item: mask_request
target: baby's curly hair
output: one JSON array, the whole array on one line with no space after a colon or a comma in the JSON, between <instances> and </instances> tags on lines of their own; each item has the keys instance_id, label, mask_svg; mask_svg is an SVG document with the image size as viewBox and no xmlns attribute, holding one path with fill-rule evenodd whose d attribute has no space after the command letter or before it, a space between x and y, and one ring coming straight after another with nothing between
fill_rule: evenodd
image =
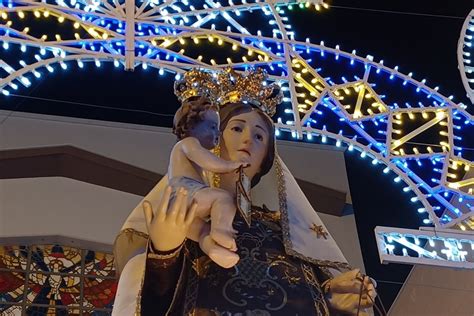
<instances>
[{"instance_id":1,"label":"baby's curly hair","mask_svg":"<svg viewBox=\"0 0 474 316\"><path fill-rule=\"evenodd\" d=\"M203 115L205 111L210 109L217 111L219 110L217 106L211 103L208 99L204 97L196 96L197 97L192 97L183 102L181 106L177 111L174 117L173 124L173 133L178 137L178 141L185 138L189 136L189 131L194 125L202 120Z\"/></svg>"}]
</instances>

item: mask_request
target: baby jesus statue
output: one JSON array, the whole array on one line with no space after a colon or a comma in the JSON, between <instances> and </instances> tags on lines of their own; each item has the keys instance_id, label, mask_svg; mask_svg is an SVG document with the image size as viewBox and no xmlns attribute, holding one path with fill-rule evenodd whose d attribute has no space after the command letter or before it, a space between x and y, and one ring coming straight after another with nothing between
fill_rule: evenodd
<instances>
[{"instance_id":1,"label":"baby jesus statue","mask_svg":"<svg viewBox=\"0 0 474 316\"><path fill-rule=\"evenodd\" d=\"M234 199L227 191L216 188L212 188L205 184L204 177L205 171L216 173L227 173L232 172L241 167L245 167L249 164L244 161L229 161L219 158L209 151L218 145L220 131L219 129L220 121L217 106L212 104L209 100L203 97L193 97L183 101L174 118L173 134L177 135L178 140L171 152L168 170L169 185L172 189L171 200L180 188L187 190L188 206L193 202L197 204L196 217L188 230L188 238L199 242L200 247L214 262L225 268L230 268L238 262L239 256L235 253L237 249L234 237L235 232L232 225L236 210ZM204 220L210 216L210 225Z\"/></svg>"}]
</instances>

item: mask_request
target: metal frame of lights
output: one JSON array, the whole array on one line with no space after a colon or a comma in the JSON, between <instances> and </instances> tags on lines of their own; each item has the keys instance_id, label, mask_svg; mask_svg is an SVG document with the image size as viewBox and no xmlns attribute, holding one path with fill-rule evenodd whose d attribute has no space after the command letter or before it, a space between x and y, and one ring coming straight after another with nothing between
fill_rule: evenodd
<instances>
[{"instance_id":1,"label":"metal frame of lights","mask_svg":"<svg viewBox=\"0 0 474 316\"><path fill-rule=\"evenodd\" d=\"M474 269L474 236L471 232L449 231L435 231L432 229L417 230L403 229L395 229L387 227L376 227L375 232L379 253L381 263L396 263L423 264L456 268Z\"/></svg>"},{"instance_id":2,"label":"metal frame of lights","mask_svg":"<svg viewBox=\"0 0 474 316\"><path fill-rule=\"evenodd\" d=\"M80 69L87 63L93 63L99 68L103 62L111 62L116 66L131 70L141 65L142 69L155 68L161 76L170 72L176 76L193 67L215 70L230 66L240 71L255 66L263 67L269 72L269 80L279 82L285 94L283 105L276 122L277 136L285 133L296 139L311 141L317 136L321 142L333 142L336 146L347 145L349 151L359 150L361 158L370 158L373 166L384 165L383 173L395 172L394 181L407 183L403 190L408 193L411 201L418 204L418 212L424 215L423 224L443 228L474 230L474 194L473 155L464 150L463 135L474 132L474 119L463 104L453 102L453 96L445 97L438 92L438 87L430 88L424 79L420 81L414 80L412 72L406 75L398 71L398 66L391 68L385 66L383 60L376 62L372 56L362 57L341 50L338 45L334 48L326 47L322 41L319 45L309 42L296 40L286 12L296 5L287 1L207 0L189 2L185 0L142 0L137 6L133 0L50 0L43 2L29 0L13 0L0 7L0 43L4 50L16 48L27 56L27 50L32 51L30 61L24 61L21 56L12 61L0 60L0 91L6 95L22 86L31 86L30 78L40 78L44 72L53 72L58 66L64 70L74 61ZM27 15L32 19L53 19L59 25L69 25L58 30L71 29L74 34L66 38L60 34L33 34L32 28L16 23ZM257 30L251 32L239 22L239 17L256 13L272 30L267 35ZM345 66L343 74L335 77L324 75L328 68L320 68L329 61ZM202 42L214 48L213 53L196 54ZM298 4L302 6L328 7L321 0Z\"/></svg>"},{"instance_id":3,"label":"metal frame of lights","mask_svg":"<svg viewBox=\"0 0 474 316\"><path fill-rule=\"evenodd\" d=\"M472 103L474 103L474 35L474 8L466 18L461 31L460 37L458 43L457 55L458 59L458 66L461 76L463 84Z\"/></svg>"}]
</instances>

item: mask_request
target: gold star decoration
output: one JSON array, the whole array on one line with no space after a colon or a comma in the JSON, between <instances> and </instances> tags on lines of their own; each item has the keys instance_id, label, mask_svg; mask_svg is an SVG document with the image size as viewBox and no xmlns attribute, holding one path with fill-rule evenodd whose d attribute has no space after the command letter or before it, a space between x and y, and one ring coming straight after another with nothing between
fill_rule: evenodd
<instances>
[{"instance_id":1,"label":"gold star decoration","mask_svg":"<svg viewBox=\"0 0 474 316\"><path fill-rule=\"evenodd\" d=\"M324 228L322 225L316 225L314 222L310 228L310 229L315 232L318 239L321 237L324 237L322 238L327 239L328 233Z\"/></svg>"}]
</instances>

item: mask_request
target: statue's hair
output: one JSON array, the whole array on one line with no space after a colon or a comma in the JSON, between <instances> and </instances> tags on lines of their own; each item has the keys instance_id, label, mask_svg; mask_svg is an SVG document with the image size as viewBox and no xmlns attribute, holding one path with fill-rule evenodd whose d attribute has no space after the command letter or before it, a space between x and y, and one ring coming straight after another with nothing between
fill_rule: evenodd
<instances>
[{"instance_id":1,"label":"statue's hair","mask_svg":"<svg viewBox=\"0 0 474 316\"><path fill-rule=\"evenodd\" d=\"M219 110L217 106L212 104L209 100L203 97L198 96L190 98L183 102L181 106L177 111L174 117L173 124L173 133L177 136L178 140L184 139L189 136L189 131L194 127L196 123L200 122L203 118L204 112L208 110L213 110L217 111Z\"/></svg>"}]
</instances>

